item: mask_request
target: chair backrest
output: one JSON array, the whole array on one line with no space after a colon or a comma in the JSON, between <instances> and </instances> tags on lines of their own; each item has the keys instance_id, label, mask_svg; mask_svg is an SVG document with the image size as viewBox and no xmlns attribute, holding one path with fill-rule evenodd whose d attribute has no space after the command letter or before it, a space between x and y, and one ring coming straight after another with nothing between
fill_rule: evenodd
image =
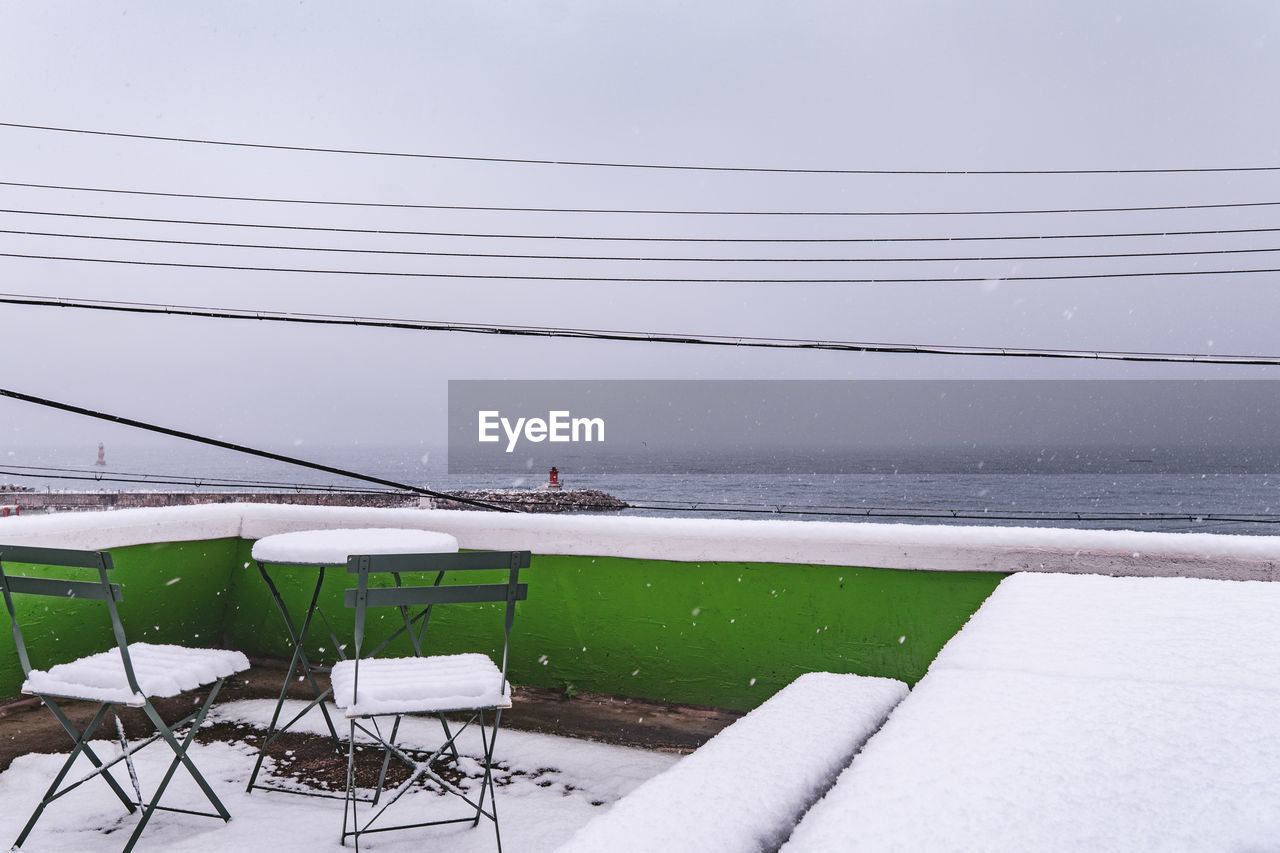
<instances>
[{"instance_id":1,"label":"chair backrest","mask_svg":"<svg viewBox=\"0 0 1280 853\"><path fill-rule=\"evenodd\" d=\"M519 582L520 569L529 567L531 555L529 551L485 551L479 552L411 554L354 555L347 559L347 572L358 575L356 587L345 592L345 606L355 609L354 654L357 680L369 607L397 607L404 624L392 637L407 631L416 655L421 653L421 643L432 608L438 605L470 603L505 603L504 637L500 670L505 683L509 642L514 619L516 601L527 600L527 584ZM507 570L507 579L503 582L441 585L446 571ZM436 572L434 584L429 586L407 586L402 584L401 573ZM370 574L391 574L396 582L392 587L370 587ZM414 617L409 614L409 607L425 608ZM422 621L422 628L415 634L413 621ZM388 643L390 638L376 648L370 655L375 654Z\"/></svg>"},{"instance_id":2,"label":"chair backrest","mask_svg":"<svg viewBox=\"0 0 1280 853\"><path fill-rule=\"evenodd\" d=\"M127 642L116 604L123 599L119 585L110 582L107 573L114 568L111 556L108 552L19 546L0 545L0 590L10 617L12 635L24 676L29 675L32 667L20 626L14 595L42 596L65 601L84 600L104 602L108 608L114 636L121 655L124 669L130 689L140 692L129 655ZM24 571L20 574L10 574L5 571L5 563L45 567L96 570L97 580L78 580L43 576L34 571Z\"/></svg>"}]
</instances>

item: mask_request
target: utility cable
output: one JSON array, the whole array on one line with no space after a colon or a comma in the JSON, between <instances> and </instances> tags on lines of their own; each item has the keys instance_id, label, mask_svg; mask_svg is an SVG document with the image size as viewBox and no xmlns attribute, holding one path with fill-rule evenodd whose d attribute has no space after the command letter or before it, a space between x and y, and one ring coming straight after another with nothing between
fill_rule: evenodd
<instances>
[{"instance_id":1,"label":"utility cable","mask_svg":"<svg viewBox=\"0 0 1280 853\"><path fill-rule=\"evenodd\" d=\"M416 257L441 257L532 260L721 263L853 263L988 262L1198 256L1268 253L1280 252L1280 248L1240 248L1038 255L936 257L860 257L856 258L716 257L622 256L570 255L353 248L187 240L168 238L150 238L9 229L0 229L0 234L103 241L224 248Z\"/></svg>"},{"instance_id":2,"label":"utility cable","mask_svg":"<svg viewBox=\"0 0 1280 853\"><path fill-rule=\"evenodd\" d=\"M1280 171L1280 166L1265 165L1161 168L1043 169L946 169L924 170L890 169L840 169L777 167L754 167L596 161L443 154L263 143L132 133L0 121L0 127L103 137L225 147L297 152L489 163L657 170L833 175L927 175L931 176L1036 175L1092 175L1183 174Z\"/></svg>"},{"instance_id":3,"label":"utility cable","mask_svg":"<svg viewBox=\"0 0 1280 853\"><path fill-rule=\"evenodd\" d=\"M295 490L322 490L327 492L361 494L404 494L393 490L375 490L346 486L312 483L294 483L236 478L202 477L191 475L178 475L72 467L9 465L4 465L0 472L16 476L39 476L61 480L60 474L83 474L89 477L68 477L64 479L110 479L109 475L135 478L127 482L161 482L180 485ZM176 477L181 479L155 479ZM39 474L26 472L44 472Z\"/></svg>"},{"instance_id":4,"label":"utility cable","mask_svg":"<svg viewBox=\"0 0 1280 853\"><path fill-rule=\"evenodd\" d=\"M957 512L991 512L993 509L919 507L845 504L794 504L754 501L692 501L684 499L669 499L645 498L645 502L651 504L664 504L678 506L695 505L701 508L713 508L721 505L729 507L850 510L884 512L935 512L946 514ZM1166 513L1148 511L1098 510L1024 510L1001 507L997 511L1013 514L1035 515L1047 512L1068 515L1074 518L1087 519L1093 516L1118 517L1146 517L1154 514L1174 518L1187 518L1186 513ZM1274 518L1280 523L1280 513L1258 513L1250 515ZM1213 513L1191 513L1191 518L1202 518ZM969 476L960 472L954 476ZM895 474L888 476L902 476Z\"/></svg>"},{"instance_id":5,"label":"utility cable","mask_svg":"<svg viewBox=\"0 0 1280 853\"><path fill-rule=\"evenodd\" d=\"M719 513L773 515L799 515L833 517L882 518L904 518L934 520L1052 521L1109 522L1162 521L1213 522L1280 524L1280 516L1270 515L1253 516L1243 515L1144 513L1089 514L1048 511L1036 514L1002 510L993 512L957 510L942 512L926 508L919 511L897 510L879 511L874 508L848 508L853 511L812 510L807 508L782 506L773 508L730 507L726 508L690 501L687 506L648 505L644 503L628 503L628 508L666 512Z\"/></svg>"},{"instance_id":6,"label":"utility cable","mask_svg":"<svg viewBox=\"0 0 1280 853\"><path fill-rule=\"evenodd\" d=\"M0 474L18 477L42 479L148 484L179 485L197 487L212 485L219 488L232 489L264 489L290 491L300 493L319 493L345 495L400 495L408 497L408 493L388 490L366 490L348 489L318 485L300 485L296 487L281 485L252 485L237 486L227 483L222 484L202 482L201 478L190 479L165 477L161 475L146 475L139 477L116 476L90 473L80 476L69 474L34 473L0 468Z\"/></svg>"},{"instance_id":7,"label":"utility cable","mask_svg":"<svg viewBox=\"0 0 1280 853\"><path fill-rule=\"evenodd\" d=\"M265 311L49 297L0 293L0 304L77 309L151 315L184 316L225 320L252 320L302 324L497 335L519 336L778 349L966 356L1104 360L1132 362L1222 364L1258 366L1280 366L1280 356L1172 353L905 344L813 339L739 336L490 324Z\"/></svg>"},{"instance_id":8,"label":"utility cable","mask_svg":"<svg viewBox=\"0 0 1280 853\"><path fill-rule=\"evenodd\" d=\"M456 501L481 508L509 512L514 510L480 501L453 497L425 488L401 483L327 465L254 448L179 430L27 394L8 389L0 388L1 396L157 433L311 469L348 478L370 482L397 490Z\"/></svg>"},{"instance_id":9,"label":"utility cable","mask_svg":"<svg viewBox=\"0 0 1280 853\"><path fill-rule=\"evenodd\" d=\"M557 275L445 273L405 271L321 269L126 259L91 258L72 256L0 252L0 257L121 265L255 272L407 278L517 281L636 283L721 284L858 284L957 283L1086 280L1098 279L1217 275L1227 276L1280 272L1280 268L1248 268L1244 269L1120 272L1042 275L995 275L948 277L880 278L715 278Z\"/></svg>"},{"instance_id":10,"label":"utility cable","mask_svg":"<svg viewBox=\"0 0 1280 853\"><path fill-rule=\"evenodd\" d=\"M694 243L755 243L806 244L960 242L1027 241L1225 235L1271 233L1280 232L1280 227L1080 233L1029 235L876 237L754 237L626 236L436 231L340 227L148 217L0 208L0 214L6 214L176 225L191 225L236 228L391 236L472 238L516 240Z\"/></svg>"},{"instance_id":11,"label":"utility cable","mask_svg":"<svg viewBox=\"0 0 1280 853\"><path fill-rule=\"evenodd\" d=\"M1251 208L1280 206L1280 201L1226 202L1143 206L976 210L908 211L813 211L713 210L617 208L535 207L373 202L184 193L75 186L9 181L0 181L0 186L6 186L157 197L303 205L399 209L538 213L663 215L674 216L742 216L833 217L968 216L1104 213Z\"/></svg>"}]
</instances>

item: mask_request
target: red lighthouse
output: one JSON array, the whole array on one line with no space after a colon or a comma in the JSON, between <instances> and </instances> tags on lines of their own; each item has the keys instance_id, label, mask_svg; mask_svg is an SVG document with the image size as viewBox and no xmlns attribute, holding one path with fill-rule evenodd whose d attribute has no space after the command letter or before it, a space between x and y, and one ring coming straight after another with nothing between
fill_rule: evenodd
<instances>
[{"instance_id":1,"label":"red lighthouse","mask_svg":"<svg viewBox=\"0 0 1280 853\"><path fill-rule=\"evenodd\" d=\"M549 472L548 488L553 489L560 489L562 486L559 480L559 472L557 468L553 466Z\"/></svg>"}]
</instances>

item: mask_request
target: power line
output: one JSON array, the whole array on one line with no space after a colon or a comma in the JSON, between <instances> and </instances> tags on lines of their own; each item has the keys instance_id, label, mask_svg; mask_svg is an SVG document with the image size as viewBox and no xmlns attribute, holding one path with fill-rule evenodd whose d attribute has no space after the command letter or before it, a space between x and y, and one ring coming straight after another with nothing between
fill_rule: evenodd
<instances>
[{"instance_id":1,"label":"power line","mask_svg":"<svg viewBox=\"0 0 1280 853\"><path fill-rule=\"evenodd\" d=\"M160 485L179 485L197 487L211 485L202 478L171 478L161 475L146 475L139 477L115 476L100 474L90 474L83 476L69 474L35 473L0 468L0 474L27 478L81 481L108 482ZM297 492L312 492L357 495L379 494L411 496L411 493L397 492L386 490L367 490L347 489L317 485L300 485L296 487L246 483L238 486L230 483L214 484L220 488L244 488L282 490Z\"/></svg>"},{"instance_id":2,"label":"power line","mask_svg":"<svg viewBox=\"0 0 1280 853\"><path fill-rule=\"evenodd\" d=\"M828 211L700 210L618 208L533 207L374 202L184 193L76 186L7 181L0 181L0 186L6 186L156 197L283 204L425 210L539 213L664 215L713 216L884 217L913 216L973 216L1141 212L1271 207L1280 206L1280 201L1209 203L1144 206L973 210L911 211Z\"/></svg>"},{"instance_id":3,"label":"power line","mask_svg":"<svg viewBox=\"0 0 1280 853\"><path fill-rule=\"evenodd\" d=\"M726 284L862 284L955 283L1089 280L1095 279L1217 275L1239 275L1280 272L1280 268L1248 268L1244 269L1120 272L1042 275L996 275L949 277L877 278L699 278L677 277L590 276L508 274L444 273L404 271L322 269L125 259L90 258L71 256L0 252L0 257L106 264L234 271L411 278L522 281L637 283Z\"/></svg>"},{"instance_id":4,"label":"power line","mask_svg":"<svg viewBox=\"0 0 1280 853\"><path fill-rule=\"evenodd\" d=\"M152 315L168 315L227 320L253 320L302 324L499 335L758 348L854 352L1100 360L1163 363L1227 364L1257 366L1280 366L1280 356L1269 356L1054 349L903 344L812 339L716 335L468 323L232 309L146 303L44 297L20 294L0 294L0 304L80 309Z\"/></svg>"},{"instance_id":5,"label":"power line","mask_svg":"<svg viewBox=\"0 0 1280 853\"><path fill-rule=\"evenodd\" d=\"M906 237L699 237L679 236L671 237L435 231L363 228L220 221L216 220L164 218L0 208L0 214L8 214L176 225L191 225L239 228L394 236L411 236L562 241L648 242L677 243L791 243L804 244L962 242L1024 241L1192 236L1251 234L1280 232L1280 227L1112 232L1024 235Z\"/></svg>"},{"instance_id":6,"label":"power line","mask_svg":"<svg viewBox=\"0 0 1280 853\"><path fill-rule=\"evenodd\" d=\"M250 142L132 133L7 122L0 122L2 127L71 134L200 145L282 151L506 164L562 166L657 170L830 175L924 175L928 176L991 175L1104 175L1216 173L1280 171L1280 166L1235 166L1156 168L1052 169L994 170L964 169L909 170L905 169L843 169L723 166L525 158L390 151Z\"/></svg>"},{"instance_id":7,"label":"power line","mask_svg":"<svg viewBox=\"0 0 1280 853\"><path fill-rule=\"evenodd\" d=\"M275 481L188 475L176 475L96 469L45 466L4 465L0 473L16 476L37 477L56 479L76 479L147 483L149 482L198 486L234 487L291 490L318 490L328 492L358 494L404 494L397 491L371 489L337 485L310 483L292 483ZM57 474L79 474L90 475L83 477L61 477ZM127 480L116 480L112 476L135 478ZM27 472L44 472L39 474Z\"/></svg>"},{"instance_id":8,"label":"power line","mask_svg":"<svg viewBox=\"0 0 1280 853\"><path fill-rule=\"evenodd\" d=\"M684 506L662 505L649 505L658 502L640 503L628 503L628 508L664 512L719 513L770 515L795 515L856 518L899 518L933 520L1050 521L1108 522L1173 521L1229 523L1280 524L1280 515L1230 515L1182 513L1130 513L1096 514L1072 512L1025 512L1002 510L993 512L984 510L888 509L848 507L843 511L783 505L771 508L739 505L728 507L721 507L698 502L686 501Z\"/></svg>"},{"instance_id":9,"label":"power line","mask_svg":"<svg viewBox=\"0 0 1280 853\"><path fill-rule=\"evenodd\" d=\"M150 238L12 229L0 229L0 234L71 239L208 247L415 257L439 257L579 261L603 261L721 263L851 263L986 262L1041 260L1099 259L1248 254L1280 252L1280 248L1244 248L1094 253L1078 253L1042 255L932 257L861 257L857 258L773 257L701 257L577 255L376 249L189 240L168 238Z\"/></svg>"},{"instance_id":10,"label":"power line","mask_svg":"<svg viewBox=\"0 0 1280 853\"><path fill-rule=\"evenodd\" d=\"M1034 516L1048 513L1084 520L1096 517L1117 518L1140 518L1154 516L1182 519L1189 517L1195 519L1212 517L1213 513L1175 513L1144 511L1102 510L1027 510L1003 507L993 510L989 507L975 508L951 508L871 505L859 504L797 504L743 501L692 501L685 499L644 499L647 503L680 506L695 506L701 509L714 509L720 506L775 509L821 509L881 512L950 513L958 512L985 513L996 511L1012 515ZM1280 522L1280 514L1263 513L1245 514L1254 517L1268 517Z\"/></svg>"},{"instance_id":11,"label":"power line","mask_svg":"<svg viewBox=\"0 0 1280 853\"><path fill-rule=\"evenodd\" d=\"M0 395L14 399L165 435L290 464L344 477L374 483L394 489L434 497L445 498L487 509L509 512L513 510L470 499L453 497L425 488L401 483L327 465L254 448L154 424L2 388Z\"/></svg>"}]
</instances>

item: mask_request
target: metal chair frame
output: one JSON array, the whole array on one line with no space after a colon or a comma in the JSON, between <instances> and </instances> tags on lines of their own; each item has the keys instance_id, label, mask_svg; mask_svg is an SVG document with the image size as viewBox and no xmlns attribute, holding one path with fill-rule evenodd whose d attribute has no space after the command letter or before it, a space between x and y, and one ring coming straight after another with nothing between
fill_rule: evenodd
<instances>
[{"instance_id":1,"label":"metal chair frame","mask_svg":"<svg viewBox=\"0 0 1280 853\"><path fill-rule=\"evenodd\" d=\"M331 697L332 687L320 688L315 674L327 672L331 667L311 662L303 644L316 615L323 621L336 657L341 661L347 659L343 644L319 605L326 569L339 564L306 562L277 562L270 565L316 570L316 578L309 602L298 628L277 585L267 570L265 561L257 560L257 570L267 586L277 610L281 614L293 651L280 694L262 741L245 791L260 790L329 799L346 798L341 795L258 782L270 746L283 734L294 726L314 708L319 708L332 741L339 754L345 754L347 748L342 744L325 700ZM417 657L422 657L422 641L430 611L430 606L411 616L407 607L400 607L403 625L370 652L369 656L375 655L403 634L407 634ZM290 686L299 667L311 688L312 697L305 706L284 723L279 723ZM400 572L392 572L396 586L403 585ZM448 736L448 722L441 713L438 718ZM372 798L361 801L376 804L380 795L376 791ZM440 585L445 572L439 571L434 585ZM415 632L414 623L422 622L421 630ZM389 757L384 763L384 775Z\"/></svg>"},{"instance_id":2,"label":"metal chair frame","mask_svg":"<svg viewBox=\"0 0 1280 853\"><path fill-rule=\"evenodd\" d=\"M444 741L424 758L416 758L411 751L395 744L403 717L414 712L357 715L349 718L348 773L341 843L353 837L358 852L361 834L466 822L476 826L482 817L493 821L497 848L501 852L501 838L494 794L493 755L503 707L497 706L427 709L417 712L438 717L444 729ZM519 582L519 571L530 566L530 551L513 552L479 552L406 555L357 555L349 558L347 572L357 575L357 587L346 591L345 605L355 610L353 701L359 703L359 661L372 657L388 643L386 639L368 655L362 655L368 607L392 606L399 609L404 624L392 637L408 631L415 657L422 657L422 645L433 606L466 603L505 603L504 635L500 676L502 685L506 684L507 661L516 602L527 599L527 584ZM395 802L424 777L462 800L473 810L462 817L387 826L373 826ZM476 799L444 779L432 767L443 758L458 760L457 738L473 725L479 727L483 752L484 775ZM384 751L382 767L372 801L355 796L355 763L357 730ZM446 571L507 570L507 581L499 583L441 585ZM410 777L388 792L384 788L389 762L393 756L410 767ZM433 586L404 586L401 581L401 572L437 572ZM357 808L360 803L378 804L384 791L389 797L361 826ZM392 587L370 587L370 574L392 573L396 585ZM469 713L459 729L450 730L444 711ZM390 732L384 736L378 717L394 717ZM416 633L412 625L420 620L422 625ZM410 608L423 608L412 616Z\"/></svg>"},{"instance_id":3,"label":"metal chair frame","mask_svg":"<svg viewBox=\"0 0 1280 853\"><path fill-rule=\"evenodd\" d=\"M142 807L141 819L122 850L130 853L155 811L159 810L231 820L229 813L187 753L225 678L218 678L199 709L173 726L167 725L137 682L117 605L122 599L120 586L109 581L107 573L113 569L112 557L107 552L0 545L0 590L10 617L12 636L25 678L33 671L19 623L14 595L37 595L61 599L101 601L106 604L128 685L135 695L144 697L141 703L102 702L82 732L76 727L55 700L76 700L75 696L35 693L51 711L75 745L12 847L20 848L50 803L99 775L131 815ZM150 801L145 802L131 756L157 740L165 740L175 755ZM160 801L179 766L184 766L214 809L214 813L161 806ZM98 580L69 580L31 575L8 575L4 570L5 562L38 566L96 570ZM116 708L124 706L141 708L157 731L153 736L129 746ZM110 712L114 717L122 754L104 762L88 743ZM62 784L79 756L83 754L96 769L64 786ZM130 797L109 770L124 760L136 799ZM189 725L189 731L181 741L175 731Z\"/></svg>"}]
</instances>

